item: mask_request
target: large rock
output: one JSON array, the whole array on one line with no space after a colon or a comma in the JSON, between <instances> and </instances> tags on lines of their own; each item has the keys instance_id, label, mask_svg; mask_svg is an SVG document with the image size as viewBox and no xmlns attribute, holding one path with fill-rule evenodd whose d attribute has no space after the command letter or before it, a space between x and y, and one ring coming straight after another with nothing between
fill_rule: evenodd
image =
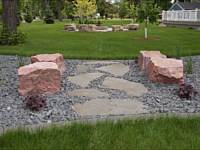
<instances>
[{"instance_id":1,"label":"large rock","mask_svg":"<svg viewBox=\"0 0 200 150\"><path fill-rule=\"evenodd\" d=\"M96 28L96 25L80 25L79 27L79 31L82 32L94 32Z\"/></svg>"},{"instance_id":2,"label":"large rock","mask_svg":"<svg viewBox=\"0 0 200 150\"><path fill-rule=\"evenodd\" d=\"M53 62L57 64L58 66L59 71L60 69L61 74L65 71L66 67L64 62L63 55L58 53L54 54L42 54L34 56L31 57L31 59L32 63L39 62Z\"/></svg>"},{"instance_id":3,"label":"large rock","mask_svg":"<svg viewBox=\"0 0 200 150\"><path fill-rule=\"evenodd\" d=\"M129 24L125 24L127 25L123 25L123 29L127 29L128 31L129 27Z\"/></svg>"},{"instance_id":4,"label":"large rock","mask_svg":"<svg viewBox=\"0 0 200 150\"><path fill-rule=\"evenodd\" d=\"M129 30L135 30L139 29L139 24L129 24L128 27Z\"/></svg>"},{"instance_id":5,"label":"large rock","mask_svg":"<svg viewBox=\"0 0 200 150\"><path fill-rule=\"evenodd\" d=\"M65 24L64 26L64 30L71 31L76 31L76 24Z\"/></svg>"},{"instance_id":6,"label":"large rock","mask_svg":"<svg viewBox=\"0 0 200 150\"><path fill-rule=\"evenodd\" d=\"M108 26L97 26L96 25L95 30L108 30Z\"/></svg>"},{"instance_id":7,"label":"large rock","mask_svg":"<svg viewBox=\"0 0 200 150\"><path fill-rule=\"evenodd\" d=\"M172 84L182 84L183 82L183 61L181 60L174 59L170 58L166 58L154 57L153 59L152 57L149 63L147 71L148 73L148 78L153 82L157 83Z\"/></svg>"},{"instance_id":8,"label":"large rock","mask_svg":"<svg viewBox=\"0 0 200 150\"><path fill-rule=\"evenodd\" d=\"M45 94L53 94L59 91L60 90L61 80L61 74L56 64L52 62L36 62L36 63L21 67L18 69L19 83L18 91L20 95L25 95L30 93Z\"/></svg>"},{"instance_id":9,"label":"large rock","mask_svg":"<svg viewBox=\"0 0 200 150\"><path fill-rule=\"evenodd\" d=\"M139 68L142 70L146 71L147 68L149 63L150 59L156 57L166 58L167 57L159 52L161 51L140 51L139 58L138 56L139 62Z\"/></svg>"},{"instance_id":10,"label":"large rock","mask_svg":"<svg viewBox=\"0 0 200 150\"><path fill-rule=\"evenodd\" d=\"M112 31L123 31L123 27L120 25L112 25Z\"/></svg>"}]
</instances>

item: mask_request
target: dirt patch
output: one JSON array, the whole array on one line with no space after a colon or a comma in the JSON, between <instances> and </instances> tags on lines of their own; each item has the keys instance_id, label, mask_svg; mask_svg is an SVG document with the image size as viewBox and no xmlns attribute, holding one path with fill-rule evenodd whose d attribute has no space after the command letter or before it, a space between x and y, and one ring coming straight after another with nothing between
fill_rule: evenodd
<instances>
[{"instance_id":1,"label":"dirt patch","mask_svg":"<svg viewBox=\"0 0 200 150\"><path fill-rule=\"evenodd\" d=\"M150 37L146 38L142 37L137 37L133 39L136 40L143 40L147 41L160 40L160 38Z\"/></svg>"}]
</instances>

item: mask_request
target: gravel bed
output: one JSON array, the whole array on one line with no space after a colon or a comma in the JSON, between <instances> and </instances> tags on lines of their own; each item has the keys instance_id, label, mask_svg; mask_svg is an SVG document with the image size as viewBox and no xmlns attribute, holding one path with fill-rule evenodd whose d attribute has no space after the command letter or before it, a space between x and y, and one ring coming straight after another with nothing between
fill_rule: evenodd
<instances>
[{"instance_id":1,"label":"gravel bed","mask_svg":"<svg viewBox=\"0 0 200 150\"><path fill-rule=\"evenodd\" d=\"M20 125L29 125L62 121L76 120L81 118L73 111L71 106L76 103L83 103L91 99L88 97L68 96L68 92L76 88L80 88L80 86L74 84L68 81L67 77L79 74L76 69L76 65L79 65L86 60L65 60L65 62L67 69L64 73L60 91L54 95L47 95L47 106L39 111L32 111L26 108L24 100L24 97L19 95L17 91L18 83L18 77L17 72L19 61L19 57L15 56L10 56L0 55L0 123L0 128L14 127ZM105 77L113 77L113 75L109 73L103 72L105 75L92 81L87 88L96 88L100 90L108 93L110 99L129 98L133 98L137 100L142 102L149 107L149 113L200 113L200 95L196 96L192 101L180 99L177 94L178 90L178 86L174 85L155 84L150 81L148 81L147 76L144 72L140 71L137 64L137 60L121 60L116 61L130 66L130 71L123 76L118 78L122 78L127 80L141 83L145 85L148 89L148 93L142 96L138 97L129 97L122 91L108 89L104 89L99 87L102 83ZM193 67L194 73L189 76L185 74L184 78L187 83L192 84L195 88L200 94L200 56L193 56ZM97 64L90 68L87 72L99 72L93 69L97 67L106 66L106 65ZM30 64L30 58L23 58L25 64ZM182 58L185 64L186 58ZM91 118L95 118L95 116L90 116Z\"/></svg>"}]
</instances>

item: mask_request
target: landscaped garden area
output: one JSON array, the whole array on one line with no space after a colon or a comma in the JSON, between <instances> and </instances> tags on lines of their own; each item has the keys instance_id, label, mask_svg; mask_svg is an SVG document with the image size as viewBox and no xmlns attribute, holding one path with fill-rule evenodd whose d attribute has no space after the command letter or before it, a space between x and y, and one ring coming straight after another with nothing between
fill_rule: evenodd
<instances>
[{"instance_id":1,"label":"landscaped garden area","mask_svg":"<svg viewBox=\"0 0 200 150\"><path fill-rule=\"evenodd\" d=\"M199 40L199 31L190 29L174 28L170 27L168 28L158 27L158 26L149 24L149 36L158 39L156 40L151 40L147 41L136 39L144 36L144 26L142 23L139 30L128 32L119 32L97 33L83 33L63 32L64 26L67 22L56 22L55 24L47 25L40 21L38 22L34 22L31 24L22 24L20 28L23 31L27 33L28 38L25 44L14 46L9 47L5 46L0 46L0 53L3 54L21 55L30 56L35 54L44 53L54 53L58 52L64 55L65 58L82 59L131 59L138 56L138 52L141 50L158 50L170 57L175 57L175 48L177 44L182 48L181 54L182 56L189 55L189 49L192 55L196 55L200 53L199 49L200 45ZM110 26L116 24L127 24L131 23L131 20L119 21L114 21L102 21L104 25Z\"/></svg>"},{"instance_id":2,"label":"landscaped garden area","mask_svg":"<svg viewBox=\"0 0 200 150\"><path fill-rule=\"evenodd\" d=\"M90 0L57 0L53 1L45 0L25 0L13 1L1 0L0 5L0 11L3 3L0 43L0 149L124 149L197 149L200 145L200 138L199 133L200 119L199 115L200 111L200 30L193 27L179 28L174 25L166 26L158 20L158 16L161 12L161 8L169 9L172 5L171 1L154 1L149 0L133 1L128 0L120 1ZM87 8L82 13L83 5Z\"/></svg>"}]
</instances>

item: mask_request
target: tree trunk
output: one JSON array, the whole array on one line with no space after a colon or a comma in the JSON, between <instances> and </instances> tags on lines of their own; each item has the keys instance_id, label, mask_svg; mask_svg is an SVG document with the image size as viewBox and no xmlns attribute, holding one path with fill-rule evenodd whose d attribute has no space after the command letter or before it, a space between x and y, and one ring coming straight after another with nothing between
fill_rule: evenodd
<instances>
[{"instance_id":1,"label":"tree trunk","mask_svg":"<svg viewBox=\"0 0 200 150\"><path fill-rule=\"evenodd\" d=\"M58 20L61 21L62 21L61 10L62 5L61 2L62 4L61 0L56 0L57 14Z\"/></svg>"},{"instance_id":2,"label":"tree trunk","mask_svg":"<svg viewBox=\"0 0 200 150\"><path fill-rule=\"evenodd\" d=\"M3 24L3 28L7 30L10 34L15 33L17 30L17 0L2 0L2 14Z\"/></svg>"}]
</instances>

